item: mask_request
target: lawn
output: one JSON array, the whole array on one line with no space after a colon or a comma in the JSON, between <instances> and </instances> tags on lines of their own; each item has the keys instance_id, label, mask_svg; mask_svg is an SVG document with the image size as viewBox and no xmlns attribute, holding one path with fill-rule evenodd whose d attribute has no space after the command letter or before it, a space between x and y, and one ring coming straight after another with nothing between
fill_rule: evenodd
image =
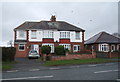
<instances>
[{"instance_id":1,"label":"lawn","mask_svg":"<svg viewBox=\"0 0 120 82\"><path fill-rule=\"evenodd\" d=\"M45 66L55 66L64 65L68 65L81 64L88 64L99 63L112 62L113 62L113 60L105 59L95 58L97 59L83 59L79 60L81 59L77 60L68 60L54 61L47 61L42 65Z\"/></svg>"},{"instance_id":2,"label":"lawn","mask_svg":"<svg viewBox=\"0 0 120 82\"><path fill-rule=\"evenodd\" d=\"M17 62L2 62L2 70L9 70L13 68L13 66L11 66ZM0 67L0 69L1 69L1 68Z\"/></svg>"}]
</instances>

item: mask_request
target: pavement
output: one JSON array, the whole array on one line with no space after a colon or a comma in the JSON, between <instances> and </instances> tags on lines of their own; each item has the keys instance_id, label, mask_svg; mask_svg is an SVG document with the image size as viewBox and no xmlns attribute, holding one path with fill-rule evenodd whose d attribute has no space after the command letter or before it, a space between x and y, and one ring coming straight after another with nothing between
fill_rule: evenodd
<instances>
[{"instance_id":1,"label":"pavement","mask_svg":"<svg viewBox=\"0 0 120 82\"><path fill-rule=\"evenodd\" d=\"M3 76L3 80L120 80L119 78L118 71L119 73L118 66L118 62L110 63L94 64L77 65L61 66L57 66L45 67L40 64L42 64L45 62L38 62L34 59L16 59L17 63L18 62L13 69L7 71L3 71Z\"/></svg>"}]
</instances>

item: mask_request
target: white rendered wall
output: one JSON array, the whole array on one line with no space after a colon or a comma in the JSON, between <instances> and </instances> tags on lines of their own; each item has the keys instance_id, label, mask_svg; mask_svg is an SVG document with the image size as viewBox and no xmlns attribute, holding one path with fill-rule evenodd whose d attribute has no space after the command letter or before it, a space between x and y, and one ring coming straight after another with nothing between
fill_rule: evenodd
<instances>
[{"instance_id":1,"label":"white rendered wall","mask_svg":"<svg viewBox=\"0 0 120 82\"><path fill-rule=\"evenodd\" d=\"M53 35L54 33L53 37L54 35L54 42L58 41L59 43L60 33L59 31L54 31Z\"/></svg>"}]
</instances>

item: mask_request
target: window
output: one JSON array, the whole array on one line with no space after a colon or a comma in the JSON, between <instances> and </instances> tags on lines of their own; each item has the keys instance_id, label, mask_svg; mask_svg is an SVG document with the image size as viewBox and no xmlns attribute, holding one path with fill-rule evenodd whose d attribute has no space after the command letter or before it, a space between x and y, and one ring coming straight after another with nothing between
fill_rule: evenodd
<instances>
[{"instance_id":1,"label":"window","mask_svg":"<svg viewBox=\"0 0 120 82\"><path fill-rule=\"evenodd\" d=\"M24 51L25 49L25 44L19 44L19 51Z\"/></svg>"},{"instance_id":2,"label":"window","mask_svg":"<svg viewBox=\"0 0 120 82\"><path fill-rule=\"evenodd\" d=\"M115 51L115 45L111 45L111 51Z\"/></svg>"},{"instance_id":3,"label":"window","mask_svg":"<svg viewBox=\"0 0 120 82\"><path fill-rule=\"evenodd\" d=\"M19 31L19 38L24 38L25 36L25 31Z\"/></svg>"},{"instance_id":4,"label":"window","mask_svg":"<svg viewBox=\"0 0 120 82\"><path fill-rule=\"evenodd\" d=\"M46 38L53 38L53 31L43 31L43 37Z\"/></svg>"},{"instance_id":5,"label":"window","mask_svg":"<svg viewBox=\"0 0 120 82\"><path fill-rule=\"evenodd\" d=\"M117 50L120 51L120 44L117 45Z\"/></svg>"},{"instance_id":6,"label":"window","mask_svg":"<svg viewBox=\"0 0 120 82\"><path fill-rule=\"evenodd\" d=\"M60 33L60 38L70 38L70 32L63 31L61 32Z\"/></svg>"},{"instance_id":7,"label":"window","mask_svg":"<svg viewBox=\"0 0 120 82\"><path fill-rule=\"evenodd\" d=\"M68 50L72 49L70 48L70 44L58 44L64 46L64 48L68 49Z\"/></svg>"},{"instance_id":8,"label":"window","mask_svg":"<svg viewBox=\"0 0 120 82\"><path fill-rule=\"evenodd\" d=\"M101 51L108 52L109 50L108 44L100 44L99 47L99 51Z\"/></svg>"},{"instance_id":9,"label":"window","mask_svg":"<svg viewBox=\"0 0 120 82\"><path fill-rule=\"evenodd\" d=\"M51 53L54 53L54 44L50 44L46 43L47 44L42 44L42 46L47 45L51 47Z\"/></svg>"},{"instance_id":10,"label":"window","mask_svg":"<svg viewBox=\"0 0 120 82\"><path fill-rule=\"evenodd\" d=\"M80 32L76 32L76 39L80 39Z\"/></svg>"},{"instance_id":11,"label":"window","mask_svg":"<svg viewBox=\"0 0 120 82\"><path fill-rule=\"evenodd\" d=\"M36 30L32 30L31 33L31 39L36 39Z\"/></svg>"},{"instance_id":12,"label":"window","mask_svg":"<svg viewBox=\"0 0 120 82\"><path fill-rule=\"evenodd\" d=\"M80 51L80 45L74 45L73 48L74 53L75 52Z\"/></svg>"}]
</instances>

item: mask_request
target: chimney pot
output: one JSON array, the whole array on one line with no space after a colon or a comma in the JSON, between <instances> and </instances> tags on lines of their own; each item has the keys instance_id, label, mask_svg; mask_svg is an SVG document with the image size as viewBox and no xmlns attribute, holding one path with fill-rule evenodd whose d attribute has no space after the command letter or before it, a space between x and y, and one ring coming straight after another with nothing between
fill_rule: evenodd
<instances>
[{"instance_id":1,"label":"chimney pot","mask_svg":"<svg viewBox=\"0 0 120 82\"><path fill-rule=\"evenodd\" d=\"M56 16L54 15L52 15L50 20L53 22L57 21L56 20Z\"/></svg>"}]
</instances>

